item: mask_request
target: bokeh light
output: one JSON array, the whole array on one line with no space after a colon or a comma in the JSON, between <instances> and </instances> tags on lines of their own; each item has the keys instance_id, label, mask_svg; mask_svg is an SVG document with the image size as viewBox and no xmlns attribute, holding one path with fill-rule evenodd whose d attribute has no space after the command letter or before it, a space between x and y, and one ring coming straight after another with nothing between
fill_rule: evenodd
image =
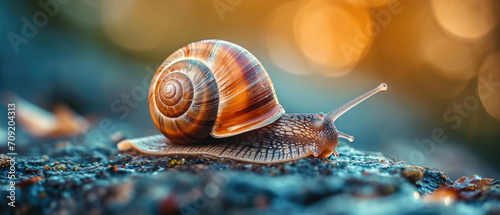
<instances>
[{"instance_id":1,"label":"bokeh light","mask_svg":"<svg viewBox=\"0 0 500 215\"><path fill-rule=\"evenodd\" d=\"M435 67L435 71L440 73L443 76L450 79L457 79L461 80L466 79L470 79L474 74L472 67L473 56L468 45L447 36L437 24L434 18L430 12L425 10L422 10L417 19L418 21L416 25L418 34L418 46L416 46L420 52L421 55L424 60Z\"/></svg>"},{"instance_id":2,"label":"bokeh light","mask_svg":"<svg viewBox=\"0 0 500 215\"><path fill-rule=\"evenodd\" d=\"M450 98L458 95L463 92L470 81L475 75L475 71L473 67L475 58L470 45L449 36L441 29L431 11L423 6L414 18L414 40L416 44L414 48L425 68L416 72L421 88L430 94L442 98Z\"/></svg>"},{"instance_id":3,"label":"bokeh light","mask_svg":"<svg viewBox=\"0 0 500 215\"><path fill-rule=\"evenodd\" d=\"M302 1L292 1L281 6L272 11L272 12L268 17L266 23L266 34L267 48L270 59L278 66L285 71L296 74L308 74L314 72L314 69L318 67L310 64L302 52L296 44L293 35L294 30L293 19L298 9L302 4Z\"/></svg>"},{"instance_id":4,"label":"bokeh light","mask_svg":"<svg viewBox=\"0 0 500 215\"><path fill-rule=\"evenodd\" d=\"M364 7L369 8L374 8L383 6L387 4L390 0L347 0L351 3L355 5Z\"/></svg>"},{"instance_id":5,"label":"bokeh light","mask_svg":"<svg viewBox=\"0 0 500 215\"><path fill-rule=\"evenodd\" d=\"M479 73L478 82L478 93L486 111L493 117L500 121L500 70L499 72L500 64L500 52L496 51L496 52L490 54L483 63Z\"/></svg>"},{"instance_id":6,"label":"bokeh light","mask_svg":"<svg viewBox=\"0 0 500 215\"><path fill-rule=\"evenodd\" d=\"M500 19L498 15L500 12L500 2L497 0L432 0L432 7L436 18L441 26L450 33L460 38L471 40L477 39L483 36L492 30L498 23Z\"/></svg>"},{"instance_id":7,"label":"bokeh light","mask_svg":"<svg viewBox=\"0 0 500 215\"><path fill-rule=\"evenodd\" d=\"M196 26L186 26L178 19L192 20L193 16L185 16L183 12L188 11L190 3L183 1L137 1L129 0L121 1L113 0L104 2L102 13L105 33L109 36L112 41L116 43L121 47L135 51L143 52L147 51L152 52L161 52L170 44L168 40L169 36L173 34L189 35L189 29Z\"/></svg>"},{"instance_id":8,"label":"bokeh light","mask_svg":"<svg viewBox=\"0 0 500 215\"><path fill-rule=\"evenodd\" d=\"M323 66L318 72L331 76L339 76L349 73L352 69L365 55L370 48L373 41L372 35L367 35L366 31L371 32L370 23L370 17L367 10L363 8L353 6L345 2L339 1L328 1L319 0L315 1L307 1L301 7L294 20L295 40L305 55L310 61Z\"/></svg>"}]
</instances>

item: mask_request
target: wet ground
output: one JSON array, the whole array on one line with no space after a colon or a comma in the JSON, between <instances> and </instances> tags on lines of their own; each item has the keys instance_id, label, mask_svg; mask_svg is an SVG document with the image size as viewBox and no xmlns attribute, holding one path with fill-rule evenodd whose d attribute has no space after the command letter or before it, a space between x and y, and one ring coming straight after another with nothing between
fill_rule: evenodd
<instances>
[{"instance_id":1,"label":"wet ground","mask_svg":"<svg viewBox=\"0 0 500 215\"><path fill-rule=\"evenodd\" d=\"M341 157L324 159L308 158L281 164L267 165L245 163L207 157L163 157L145 156L133 151L118 152L116 148L117 136L103 142L88 145L77 139L46 141L19 149L23 155L15 158L16 183L15 208L8 206L10 181L7 177L10 167L9 158L4 150L0 156L0 183L2 199L0 209L3 214L208 214L354 214L500 214L500 181L473 176L459 179L455 181L442 172L423 167L410 166L403 161L396 161L378 152L366 152L355 150L346 144L340 144L338 148Z\"/></svg>"}]
</instances>

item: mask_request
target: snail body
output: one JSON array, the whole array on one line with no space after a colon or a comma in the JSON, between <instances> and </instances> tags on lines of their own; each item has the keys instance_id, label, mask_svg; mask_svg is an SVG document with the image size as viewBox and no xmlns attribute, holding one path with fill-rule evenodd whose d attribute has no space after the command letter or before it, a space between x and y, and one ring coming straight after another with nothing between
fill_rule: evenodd
<instances>
[{"instance_id":1,"label":"snail body","mask_svg":"<svg viewBox=\"0 0 500 215\"><path fill-rule=\"evenodd\" d=\"M333 123L337 118L348 110L379 91L387 89L387 85L383 84L338 108L326 114L285 114L276 96L271 80L261 63L250 52L239 46L222 40L206 40L192 43L174 52L159 68L153 78L149 94L150 113L155 124L163 135L158 135L121 141L118 145L119 150L134 148L144 153L158 155L206 155L256 163L274 163L298 159L310 156L326 158L332 154L338 156L336 149L339 137L353 141L353 137L338 131Z\"/></svg>"}]
</instances>

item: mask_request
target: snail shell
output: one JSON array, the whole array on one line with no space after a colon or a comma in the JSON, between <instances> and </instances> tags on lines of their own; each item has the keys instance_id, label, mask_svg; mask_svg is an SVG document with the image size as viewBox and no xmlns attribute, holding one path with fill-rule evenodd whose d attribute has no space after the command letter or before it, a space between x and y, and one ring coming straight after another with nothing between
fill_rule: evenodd
<instances>
[{"instance_id":1,"label":"snail shell","mask_svg":"<svg viewBox=\"0 0 500 215\"><path fill-rule=\"evenodd\" d=\"M221 40L206 40L192 43L176 51L164 61L157 71L153 78L149 93L149 105L152 118L157 127L163 135L158 135L121 141L118 145L119 150L134 148L144 153L158 155L209 155L256 163L276 163L312 156L326 158L331 155L339 156L336 150L339 138L345 138L352 142L354 138L337 130L334 124L335 120L350 109L376 93L387 89L386 83L381 85L326 114L284 114L284 110L278 102L271 80L261 63L250 53L240 46Z\"/></svg>"},{"instance_id":2,"label":"snail shell","mask_svg":"<svg viewBox=\"0 0 500 215\"><path fill-rule=\"evenodd\" d=\"M239 46L222 40L206 40L192 43L176 51L164 61L157 71L153 78L149 93L150 112L154 122L161 132L176 144L199 142L210 136L221 138L235 135L266 126L281 117L284 111L278 101L271 81L266 71L259 61L250 52Z\"/></svg>"}]
</instances>

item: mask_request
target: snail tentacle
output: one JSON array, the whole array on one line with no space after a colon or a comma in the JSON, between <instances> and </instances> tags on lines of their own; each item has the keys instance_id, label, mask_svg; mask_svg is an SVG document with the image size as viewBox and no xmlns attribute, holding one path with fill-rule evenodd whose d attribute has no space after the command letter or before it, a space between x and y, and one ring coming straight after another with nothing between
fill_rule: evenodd
<instances>
[{"instance_id":1,"label":"snail tentacle","mask_svg":"<svg viewBox=\"0 0 500 215\"><path fill-rule=\"evenodd\" d=\"M345 104L334 110L326 114L332 121L334 121L343 114L360 103L374 95L379 92L387 90L387 84L383 83L382 82L379 86L369 91L364 94L353 99Z\"/></svg>"},{"instance_id":2,"label":"snail tentacle","mask_svg":"<svg viewBox=\"0 0 500 215\"><path fill-rule=\"evenodd\" d=\"M384 83L381 83L379 86L355 98L336 109L326 114L327 118L328 118L333 122L339 117L352 108L379 92L387 90L388 86ZM354 137L345 133L338 131L339 137L349 140L350 142L354 141Z\"/></svg>"}]
</instances>

